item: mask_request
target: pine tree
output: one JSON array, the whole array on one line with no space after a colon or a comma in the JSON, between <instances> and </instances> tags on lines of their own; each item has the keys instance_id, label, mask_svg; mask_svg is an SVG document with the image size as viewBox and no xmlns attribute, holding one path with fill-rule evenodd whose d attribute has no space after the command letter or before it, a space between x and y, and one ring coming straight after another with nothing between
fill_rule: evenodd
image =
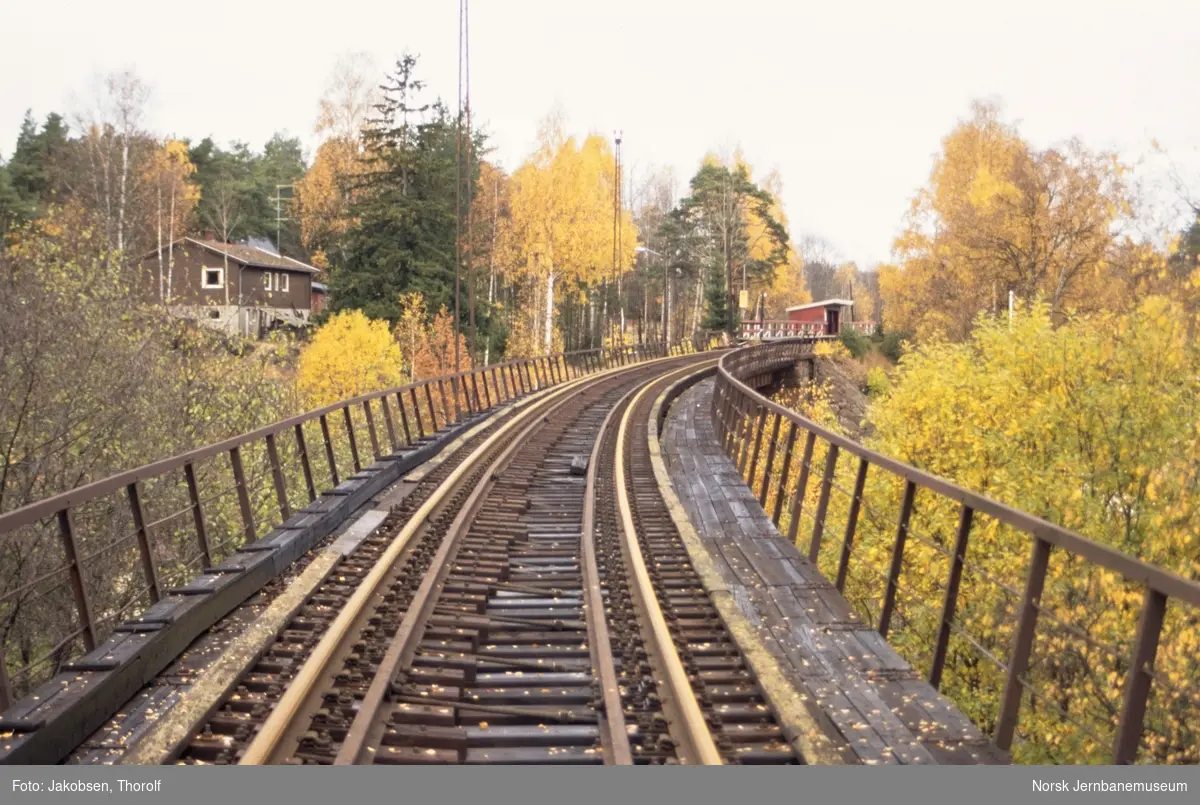
<instances>
[{"instance_id":1,"label":"pine tree","mask_svg":"<svg viewBox=\"0 0 1200 805\"><path fill-rule=\"evenodd\" d=\"M386 318L394 324L400 316L398 301L403 292L421 292L429 309L453 306L455 246L455 192L456 126L454 118L440 101L424 102L421 97L426 84L415 77L416 58L408 54L401 59L383 87L383 99L376 107L377 116L368 121L363 133L365 170L354 180L357 199L351 210L357 223L343 236L345 261L332 275L331 301L336 309L361 308L372 318Z\"/></svg>"},{"instance_id":2,"label":"pine tree","mask_svg":"<svg viewBox=\"0 0 1200 805\"><path fill-rule=\"evenodd\" d=\"M66 191L65 177L69 153L68 128L59 114L49 113L40 131L31 113L26 111L13 155L6 168L10 192L0 187L0 207L15 221L28 220L40 214L49 203L61 200Z\"/></svg>"},{"instance_id":3,"label":"pine tree","mask_svg":"<svg viewBox=\"0 0 1200 805\"><path fill-rule=\"evenodd\" d=\"M752 181L748 167L739 157L731 168L709 156L691 180L689 196L683 199L673 213L670 231L687 244L685 260L697 268L705 269L707 314L700 326L732 332L737 324L736 292L739 286L764 285L772 281L776 269L787 264L789 239L786 229L772 212L773 196Z\"/></svg>"}]
</instances>

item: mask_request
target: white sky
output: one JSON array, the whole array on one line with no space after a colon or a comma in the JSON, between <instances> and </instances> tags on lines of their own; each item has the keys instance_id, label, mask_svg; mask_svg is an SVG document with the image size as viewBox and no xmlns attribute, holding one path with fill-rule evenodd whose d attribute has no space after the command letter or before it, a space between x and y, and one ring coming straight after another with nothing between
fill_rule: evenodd
<instances>
[{"instance_id":1,"label":"white sky","mask_svg":"<svg viewBox=\"0 0 1200 805\"><path fill-rule=\"evenodd\" d=\"M1200 0L862 0L854 3L752 0L616 0L587 4L565 0L477 0L471 6L472 95L475 118L487 126L500 161L510 170L530 151L539 120L559 102L573 131L624 132L624 161L638 174L653 165L672 165L682 187L704 153L741 144L757 175L778 167L793 233L816 232L861 266L885 259L913 192L925 182L940 142L977 96L1001 99L1007 116L1039 147L1077 135L1093 148L1116 148L1132 160L1148 152L1152 136L1165 146L1195 190L1200 190ZM246 140L258 148L277 129L301 135L309 145L316 103L339 53L364 49L386 65L405 49L420 55L420 74L453 106L456 90L457 4L446 0L402 1L208 0L198 3L0 0L0 153L10 155L22 114L31 106L37 117L77 107L95 73L131 66L153 87L148 125L160 134Z\"/></svg>"}]
</instances>

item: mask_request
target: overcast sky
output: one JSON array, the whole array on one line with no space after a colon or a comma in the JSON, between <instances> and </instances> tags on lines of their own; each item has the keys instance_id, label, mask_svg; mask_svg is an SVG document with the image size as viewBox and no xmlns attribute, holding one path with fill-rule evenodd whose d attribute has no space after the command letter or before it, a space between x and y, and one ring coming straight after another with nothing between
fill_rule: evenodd
<instances>
[{"instance_id":1,"label":"overcast sky","mask_svg":"<svg viewBox=\"0 0 1200 805\"><path fill-rule=\"evenodd\" d=\"M793 234L815 233L829 240L844 257L867 264L886 259L910 197L926 180L938 145L975 98L998 98L1026 136L1041 147L1077 135L1094 148L1116 148L1132 160L1148 152L1151 137L1166 147L1184 176L1200 189L1200 103L1200 0L861 0L846 3L754 0L617 0L587 4L562 0L476 0L470 5L473 114L487 127L502 165L513 169L530 150L539 122L557 102L575 133L623 131L625 161L637 174L655 165L672 165L682 187L704 153L741 144L757 175L778 168ZM456 89L457 5L449 0L392 1L216 0L187 4L147 0L61 0L57 3L0 0L0 150L7 158L26 108L38 115L77 108L96 73L132 66L153 88L148 124L158 133L192 138L243 139L258 147L277 129L301 136L310 147L316 102L339 53L366 50L386 65L406 49L420 56L420 73L453 105Z\"/></svg>"}]
</instances>

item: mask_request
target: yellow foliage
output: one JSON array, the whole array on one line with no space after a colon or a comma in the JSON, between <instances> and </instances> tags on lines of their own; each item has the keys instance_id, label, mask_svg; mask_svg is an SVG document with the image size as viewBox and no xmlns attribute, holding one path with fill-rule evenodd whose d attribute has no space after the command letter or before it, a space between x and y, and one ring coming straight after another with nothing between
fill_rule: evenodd
<instances>
[{"instance_id":1,"label":"yellow foliage","mask_svg":"<svg viewBox=\"0 0 1200 805\"><path fill-rule=\"evenodd\" d=\"M870 412L875 449L1187 577L1200 577L1200 500L1195 493L1200 444L1200 351L1186 336L1187 323L1178 304L1152 296L1131 313L1078 316L1055 328L1047 305L1018 315L1011 330L1005 322L981 320L967 344L933 340L908 354ZM1097 742L1049 708L1023 709L1020 727L1028 742L1017 750L1019 761L1060 763L1104 762L1109 753L1127 667L1127 654L1115 655L1097 646L1128 646L1142 603L1141 587L1058 549L1051 558L1031 684L1105 741ZM1009 656L1017 602L1001 585L1022 589L1031 537L977 514L956 619L971 638L999 657ZM927 665L948 565L929 540L946 546L955 531L959 508L954 501L920 493L913 522L902 583L904 595L929 605L900 606L903 625L891 638L911 662ZM877 616L879 577L888 567L901 485L884 473L872 474L856 545L865 560L846 586L849 599L867 602L867 614ZM1004 674L965 642L952 642L943 689L982 724L995 717ZM1160 689L1146 735L1150 758L1156 762L1195 762L1200 713L1187 707L1187 693ZM1180 606L1169 613L1155 670L1184 682L1182 691L1200 686L1200 633L1193 610ZM1092 644L1055 625L1052 617L1090 635ZM836 565L832 555L821 562L827 573Z\"/></svg>"},{"instance_id":2,"label":"yellow foliage","mask_svg":"<svg viewBox=\"0 0 1200 805\"><path fill-rule=\"evenodd\" d=\"M347 188L350 181L362 168L358 140L335 136L322 143L318 149L311 167L295 186L295 203L300 223L302 243L311 251L320 251L325 258L325 250L338 236L344 234L355 222L349 211L351 195Z\"/></svg>"},{"instance_id":3,"label":"yellow foliage","mask_svg":"<svg viewBox=\"0 0 1200 805\"><path fill-rule=\"evenodd\" d=\"M1001 121L995 107L976 103L972 118L956 127L946 138L930 178L930 185L914 199L906 231L894 243L902 265L880 280L888 329L963 339L980 311L1006 311L1009 290L1024 303L1044 297L1057 317L1069 309L1094 311L1113 305L1113 296L1128 296L1129 268L1115 256L1123 245L1113 234L1113 225L1132 210L1123 168L1113 154L1090 152L1074 140L1059 148L1035 152L1013 127Z\"/></svg>"},{"instance_id":4,"label":"yellow foliage","mask_svg":"<svg viewBox=\"0 0 1200 805\"><path fill-rule=\"evenodd\" d=\"M301 350L297 374L297 386L310 406L322 406L367 393L397 386L403 382L401 351L391 336L386 322L367 318L361 311L351 310L333 315L314 335L311 341Z\"/></svg>"},{"instance_id":5,"label":"yellow foliage","mask_svg":"<svg viewBox=\"0 0 1200 805\"><path fill-rule=\"evenodd\" d=\"M517 273L544 287L544 316L536 325L546 352L552 349L556 297L580 282L591 284L611 275L614 242L613 221L615 159L607 141L599 135L590 135L579 145L573 137L565 137L560 125L552 123L543 129L538 150L512 175L510 182L510 226L502 233L503 248L514 257ZM629 270L635 262L638 233L629 210L622 210L618 264L621 271Z\"/></svg>"},{"instance_id":6,"label":"yellow foliage","mask_svg":"<svg viewBox=\"0 0 1200 805\"><path fill-rule=\"evenodd\" d=\"M404 368L410 378L414 378L415 360L420 347L428 337L429 325L425 298L420 292L407 292L400 296L400 315L394 330L394 334L402 352Z\"/></svg>"},{"instance_id":7,"label":"yellow foliage","mask_svg":"<svg viewBox=\"0 0 1200 805\"><path fill-rule=\"evenodd\" d=\"M455 351L455 330L452 316L444 305L435 317L413 356L413 379L424 379L456 372ZM458 348L458 362L463 372L471 368L471 359L464 336L457 334Z\"/></svg>"},{"instance_id":8,"label":"yellow foliage","mask_svg":"<svg viewBox=\"0 0 1200 805\"><path fill-rule=\"evenodd\" d=\"M1179 302L1151 296L1130 313L1075 315L1058 327L1045 303L1018 313L1011 330L1006 322L981 318L967 343L932 338L906 354L891 378L870 372L869 447L1191 579L1200 578L1200 498L1195 493L1200 465L1200 348L1187 338L1188 321ZM1022 706L1015 760L1026 763L1106 763L1110 754L1144 593L1141 585L1056 547L1051 555L1028 682L1039 694ZM941 689L986 732L995 726L1005 679L1003 664L1009 658L1032 546L1030 536L975 512ZM918 490L910 523L888 641L923 675L929 671L961 508L956 500ZM1195 692L1200 686L1200 626L1195 608L1171 603L1165 617L1140 759L1154 763L1200 763L1200 715ZM877 623L893 552L904 483L898 476L872 466L864 488L844 594L867 623ZM858 463L842 454L836 465L818 565L827 579L836 576L846 524ZM797 530L800 548L807 549L829 446L817 439ZM825 387L781 394L782 401L828 429L840 432ZM784 490L770 484L766 509L797 494L797 462ZM783 506L781 531L790 531L790 506ZM775 451L775 478L782 470L783 450Z\"/></svg>"}]
</instances>

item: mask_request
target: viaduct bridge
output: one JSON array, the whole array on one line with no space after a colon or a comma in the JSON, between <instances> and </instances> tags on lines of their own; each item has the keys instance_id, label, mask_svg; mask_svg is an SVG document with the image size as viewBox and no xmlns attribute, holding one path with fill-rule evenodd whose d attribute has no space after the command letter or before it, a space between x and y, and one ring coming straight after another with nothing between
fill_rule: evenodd
<instances>
[{"instance_id":1,"label":"viaduct bridge","mask_svg":"<svg viewBox=\"0 0 1200 805\"><path fill-rule=\"evenodd\" d=\"M0 759L7 763L265 764L460 763L762 764L1005 763L1037 748L1045 724L1086 744L1096 759L1117 762L1197 761L1197 660L1173 650L1198 628L1200 585L865 448L771 401L769 392L813 357L814 335L713 351L656 344L513 361L355 398L99 481L0 516L0 541L30 569L18 586L0 591ZM1053 563L1065 561L1076 579L1098 574L1123 584L1128 627L1117 644L1055 596ZM1111 670L1103 703L1063 698L1063 684ZM1000 538L1020 548L1021 566L997 567L985 553ZM1084 649L1060 649L1068 636Z\"/></svg>"}]
</instances>

